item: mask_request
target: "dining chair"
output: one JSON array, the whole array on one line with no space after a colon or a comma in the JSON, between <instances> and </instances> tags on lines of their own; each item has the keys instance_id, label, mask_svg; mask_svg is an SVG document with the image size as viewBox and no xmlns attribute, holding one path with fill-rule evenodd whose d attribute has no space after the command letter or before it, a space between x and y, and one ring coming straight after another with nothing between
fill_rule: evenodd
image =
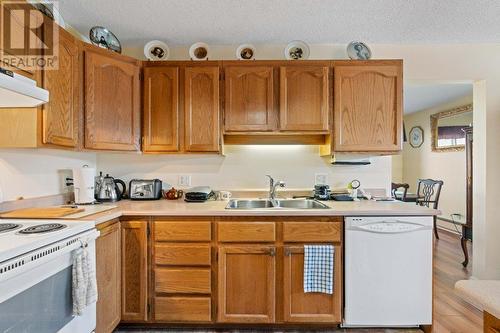
<instances>
[{"instance_id":1,"label":"dining chair","mask_svg":"<svg viewBox=\"0 0 500 333\"><path fill-rule=\"evenodd\" d=\"M403 183L391 183L391 193L393 198L404 202L405 201L406 201L407 192L409 188L409 184ZM402 194L399 198L396 194L396 192L401 188L403 188L403 196Z\"/></svg>"},{"instance_id":2,"label":"dining chair","mask_svg":"<svg viewBox=\"0 0 500 333\"><path fill-rule=\"evenodd\" d=\"M438 209L439 200L442 187L444 183L442 180L424 179L419 179L417 189L417 197L416 204L419 205L424 206L435 209ZM434 222L434 232L436 239L439 239L437 228L437 216L435 215L433 216Z\"/></svg>"}]
</instances>

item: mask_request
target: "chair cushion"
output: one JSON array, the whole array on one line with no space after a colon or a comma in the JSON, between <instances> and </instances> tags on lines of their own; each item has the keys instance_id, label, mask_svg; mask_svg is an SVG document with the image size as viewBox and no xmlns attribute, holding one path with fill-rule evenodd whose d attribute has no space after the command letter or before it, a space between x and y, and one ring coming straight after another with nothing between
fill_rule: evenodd
<instances>
[{"instance_id":1,"label":"chair cushion","mask_svg":"<svg viewBox=\"0 0 500 333\"><path fill-rule=\"evenodd\" d=\"M481 310L486 311L498 318L500 318L500 280L460 280L455 285L455 289L462 298L474 306Z\"/></svg>"}]
</instances>

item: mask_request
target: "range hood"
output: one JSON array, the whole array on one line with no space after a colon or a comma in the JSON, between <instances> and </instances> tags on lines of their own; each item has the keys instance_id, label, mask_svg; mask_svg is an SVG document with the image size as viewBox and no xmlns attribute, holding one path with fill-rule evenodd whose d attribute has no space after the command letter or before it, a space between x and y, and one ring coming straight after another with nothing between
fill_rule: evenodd
<instances>
[{"instance_id":1,"label":"range hood","mask_svg":"<svg viewBox=\"0 0 500 333\"><path fill-rule=\"evenodd\" d=\"M49 92L46 90L36 86L36 81L30 79L24 76L14 73L11 71L0 68L0 108L23 108L34 107L49 102Z\"/></svg>"}]
</instances>

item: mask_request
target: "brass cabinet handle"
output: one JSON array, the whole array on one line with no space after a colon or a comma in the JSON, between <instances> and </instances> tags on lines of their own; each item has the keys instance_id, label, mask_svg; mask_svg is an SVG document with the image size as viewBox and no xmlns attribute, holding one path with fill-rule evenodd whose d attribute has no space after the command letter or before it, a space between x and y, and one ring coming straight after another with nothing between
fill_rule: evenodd
<instances>
[{"instance_id":1,"label":"brass cabinet handle","mask_svg":"<svg viewBox=\"0 0 500 333\"><path fill-rule=\"evenodd\" d=\"M284 252L285 256L290 256L291 254L291 250L289 248L285 248Z\"/></svg>"},{"instance_id":2,"label":"brass cabinet handle","mask_svg":"<svg viewBox=\"0 0 500 333\"><path fill-rule=\"evenodd\" d=\"M273 248L269 250L269 254L272 258L273 257L276 255L276 249Z\"/></svg>"}]
</instances>

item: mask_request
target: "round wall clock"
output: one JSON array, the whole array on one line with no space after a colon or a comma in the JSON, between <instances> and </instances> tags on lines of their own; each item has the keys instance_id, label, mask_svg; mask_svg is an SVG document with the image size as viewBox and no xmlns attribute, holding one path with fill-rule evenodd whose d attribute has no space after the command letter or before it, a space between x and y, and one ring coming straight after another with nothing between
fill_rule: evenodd
<instances>
[{"instance_id":1,"label":"round wall clock","mask_svg":"<svg viewBox=\"0 0 500 333\"><path fill-rule=\"evenodd\" d=\"M417 148L421 146L423 144L424 138L424 134L423 129L419 126L415 126L411 128L409 135L409 140L410 144L413 148Z\"/></svg>"}]
</instances>

